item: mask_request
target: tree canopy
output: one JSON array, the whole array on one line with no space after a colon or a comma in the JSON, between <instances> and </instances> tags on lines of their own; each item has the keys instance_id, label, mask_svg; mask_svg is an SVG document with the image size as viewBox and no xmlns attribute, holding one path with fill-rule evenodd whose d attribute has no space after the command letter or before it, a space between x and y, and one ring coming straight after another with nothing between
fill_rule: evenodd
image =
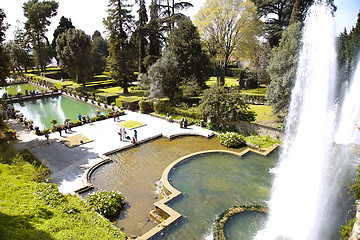
<instances>
[{"instance_id":1,"label":"tree canopy","mask_svg":"<svg viewBox=\"0 0 360 240\"><path fill-rule=\"evenodd\" d=\"M56 50L60 65L64 70L67 73L71 76L76 78L77 83L82 83L84 87L86 78L89 77L92 69L91 41L90 36L86 35L84 31L72 28L67 30L63 33L59 35L56 41L57 46Z\"/></svg>"},{"instance_id":2,"label":"tree canopy","mask_svg":"<svg viewBox=\"0 0 360 240\"><path fill-rule=\"evenodd\" d=\"M208 70L210 66L210 62L207 55L202 49L199 32L190 19L185 17L177 23L177 27L172 29L169 38L169 45L168 49L173 52L177 60L178 64L179 72L179 76L181 80L185 81L193 76L196 81L197 81L198 85L204 87L205 83L208 79Z\"/></svg>"},{"instance_id":3,"label":"tree canopy","mask_svg":"<svg viewBox=\"0 0 360 240\"><path fill-rule=\"evenodd\" d=\"M27 19L25 26L27 41L31 41L34 48L35 54L36 64L41 67L43 71L52 56L52 52L50 46L49 40L46 36L47 28L50 24L50 18L56 16L58 7L58 3L53 0L49 1L49 0L40 1L36 0L30 0L23 4L24 15Z\"/></svg>"},{"instance_id":4,"label":"tree canopy","mask_svg":"<svg viewBox=\"0 0 360 240\"><path fill-rule=\"evenodd\" d=\"M0 86L1 86L5 85L6 81L5 80L10 74L10 57L8 53L5 48L4 43L3 43L5 39L5 31L7 30L8 26L5 22L6 15L3 9L0 8Z\"/></svg>"},{"instance_id":5,"label":"tree canopy","mask_svg":"<svg viewBox=\"0 0 360 240\"><path fill-rule=\"evenodd\" d=\"M215 61L218 68L218 84L223 85L225 80L225 68L230 56L237 57L243 59L248 58L251 51L258 42L257 36L261 33L261 27L262 25L256 14L256 9L253 3L247 0L207 0L195 17L195 23L199 28L202 38L207 49Z\"/></svg>"},{"instance_id":6,"label":"tree canopy","mask_svg":"<svg viewBox=\"0 0 360 240\"><path fill-rule=\"evenodd\" d=\"M130 40L130 37L133 31L134 22L131 13L130 6L132 5L126 4L127 0L109 0L108 10L108 17L103 21L107 29L110 34L109 45L109 57L111 72L112 77L117 80L120 86L124 89L124 93L128 93L128 87L130 83L133 79L132 75L135 68L132 57L134 52L134 46Z\"/></svg>"},{"instance_id":7,"label":"tree canopy","mask_svg":"<svg viewBox=\"0 0 360 240\"><path fill-rule=\"evenodd\" d=\"M269 64L267 71L270 77L270 82L267 89L266 98L268 102L273 108L273 113L279 113L282 111L287 112L288 107L289 107L291 91L293 86L295 82L298 58L299 51L300 47L301 31L301 22L297 22L289 26L287 30L284 31L278 47L272 48Z\"/></svg>"},{"instance_id":8,"label":"tree canopy","mask_svg":"<svg viewBox=\"0 0 360 240\"><path fill-rule=\"evenodd\" d=\"M243 99L239 91L235 90L229 91L223 86L219 86L215 84L210 88L205 90L202 96L200 103L199 108L204 116L211 119L212 122L221 123L228 123L236 121L242 120L250 122L255 120L255 116L253 112L249 111L248 106Z\"/></svg>"}]
</instances>

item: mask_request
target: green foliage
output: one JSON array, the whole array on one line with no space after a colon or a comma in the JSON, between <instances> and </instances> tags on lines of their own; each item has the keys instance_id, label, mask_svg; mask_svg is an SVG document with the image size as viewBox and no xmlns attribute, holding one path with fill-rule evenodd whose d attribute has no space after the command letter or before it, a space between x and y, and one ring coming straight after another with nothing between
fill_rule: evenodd
<instances>
[{"instance_id":1,"label":"green foliage","mask_svg":"<svg viewBox=\"0 0 360 240\"><path fill-rule=\"evenodd\" d=\"M3 9L0 9L0 86L4 86L6 83L5 79L10 75L10 55L6 50L3 44L3 43L5 39L5 32L8 27L5 23L5 19L6 17L5 13Z\"/></svg>"},{"instance_id":2,"label":"green foliage","mask_svg":"<svg viewBox=\"0 0 360 240\"><path fill-rule=\"evenodd\" d=\"M267 148L272 146L275 144L281 144L281 141L278 139L274 139L269 136L270 135L265 135L251 134L253 135L245 136L244 139L247 142L249 142L259 147L263 148Z\"/></svg>"},{"instance_id":3,"label":"green foliage","mask_svg":"<svg viewBox=\"0 0 360 240\"><path fill-rule=\"evenodd\" d=\"M116 98L115 102L117 107L122 108L123 107L122 103L121 99L122 100L121 98Z\"/></svg>"},{"instance_id":4,"label":"green foliage","mask_svg":"<svg viewBox=\"0 0 360 240\"><path fill-rule=\"evenodd\" d=\"M87 203L86 205L90 208L99 213L107 218L111 218L113 217L123 208L124 204L124 199L125 199L121 193L114 191L107 192L105 191L98 191L94 193L89 195L87 199Z\"/></svg>"},{"instance_id":5,"label":"green foliage","mask_svg":"<svg viewBox=\"0 0 360 240\"><path fill-rule=\"evenodd\" d=\"M131 81L133 81L133 77L131 76L136 68L137 57L135 53L134 43L130 41L130 33L131 35L130 27L133 23L133 17L131 14L130 5L126 3L126 0L110 0L108 6L107 12L110 13L104 21L104 23L108 31L110 36L109 41L109 60L111 72L111 76L118 81L119 85L124 88L124 93L128 93L128 87Z\"/></svg>"},{"instance_id":6,"label":"green foliage","mask_svg":"<svg viewBox=\"0 0 360 240\"><path fill-rule=\"evenodd\" d=\"M360 164L357 169L357 179L356 179L351 187L351 190L354 194L355 199L360 200Z\"/></svg>"},{"instance_id":7,"label":"green foliage","mask_svg":"<svg viewBox=\"0 0 360 240\"><path fill-rule=\"evenodd\" d=\"M279 46L275 48L271 51L271 55L268 68L267 69L271 80L269 85L267 89L266 98L268 102L273 108L274 113L278 113L282 111L287 112L290 102L291 90L295 82L299 48L300 47L301 31L301 23L299 22L289 26L289 28L285 31L283 33Z\"/></svg>"},{"instance_id":8,"label":"green foliage","mask_svg":"<svg viewBox=\"0 0 360 240\"><path fill-rule=\"evenodd\" d=\"M207 81L209 77L208 69L210 66L210 61L207 55L202 49L199 32L190 19L191 18L183 18L178 22L177 27L172 29L170 34L169 41L169 50L174 53L175 56L178 63L179 73L179 77L183 80L188 80L191 78L196 82L199 87L205 87L205 81Z\"/></svg>"},{"instance_id":9,"label":"green foliage","mask_svg":"<svg viewBox=\"0 0 360 240\"><path fill-rule=\"evenodd\" d=\"M53 51L47 43L49 42L46 36L47 28L50 24L50 18L56 16L58 7L59 5L57 1L51 0L40 1L34 0L30 0L23 3L24 15L27 19L25 23L26 37L27 37L26 42L31 42L33 46L34 54L36 61L36 65L41 66L41 70L45 70L46 64L50 61L50 57L52 57Z\"/></svg>"},{"instance_id":10,"label":"green foliage","mask_svg":"<svg viewBox=\"0 0 360 240\"><path fill-rule=\"evenodd\" d=\"M245 141L241 135L235 132L227 132L225 133L221 133L218 137L220 144L221 144L229 148L235 148L246 144Z\"/></svg>"},{"instance_id":11,"label":"green foliage","mask_svg":"<svg viewBox=\"0 0 360 240\"><path fill-rule=\"evenodd\" d=\"M69 19L63 16L60 19L59 24L55 30L53 34L53 40L51 44L52 48L55 49L56 49L56 40L59 35L63 33L68 29L75 28L72 23L71 19L69 17Z\"/></svg>"},{"instance_id":12,"label":"green foliage","mask_svg":"<svg viewBox=\"0 0 360 240\"><path fill-rule=\"evenodd\" d=\"M202 115L211 119L211 121L219 123L223 123L242 120L250 122L255 120L255 116L253 112L249 111L249 108L238 91L234 90L229 92L225 87L221 86L213 85L211 88L204 91L199 107Z\"/></svg>"},{"instance_id":13,"label":"green foliage","mask_svg":"<svg viewBox=\"0 0 360 240\"><path fill-rule=\"evenodd\" d=\"M171 104L169 100L170 99L159 99L153 102L154 110L157 113L167 113L171 112Z\"/></svg>"},{"instance_id":14,"label":"green foliage","mask_svg":"<svg viewBox=\"0 0 360 240\"><path fill-rule=\"evenodd\" d=\"M356 220L356 217L355 217L351 219L350 219L347 224L348 225L341 225L341 230L340 232L342 237L344 237L341 239L349 239L351 236L353 228L353 226Z\"/></svg>"},{"instance_id":15,"label":"green foliage","mask_svg":"<svg viewBox=\"0 0 360 240\"><path fill-rule=\"evenodd\" d=\"M178 76L179 70L178 66L178 62L175 55L171 51L167 50L159 60L149 68L147 76L147 81L150 87L150 98L158 98L169 97L170 101L174 101L174 96L180 85L180 80Z\"/></svg>"},{"instance_id":16,"label":"green foliage","mask_svg":"<svg viewBox=\"0 0 360 240\"><path fill-rule=\"evenodd\" d=\"M77 83L82 83L85 88L85 79L91 75L92 61L91 55L92 53L91 41L90 36L86 35L84 31L71 28L65 31L64 33L60 34L56 40L56 51L60 66L64 69L64 71L72 77L76 77Z\"/></svg>"},{"instance_id":17,"label":"green foliage","mask_svg":"<svg viewBox=\"0 0 360 240\"><path fill-rule=\"evenodd\" d=\"M52 183L39 183L36 188L35 194L42 200L43 200L44 204L49 205L53 207L57 206L61 204L65 203L65 197L59 192L57 187L56 184Z\"/></svg>"},{"instance_id":18,"label":"green foliage","mask_svg":"<svg viewBox=\"0 0 360 240\"><path fill-rule=\"evenodd\" d=\"M143 99L139 101L139 105L140 113L146 114L149 113L153 112L153 106L152 101Z\"/></svg>"}]
</instances>

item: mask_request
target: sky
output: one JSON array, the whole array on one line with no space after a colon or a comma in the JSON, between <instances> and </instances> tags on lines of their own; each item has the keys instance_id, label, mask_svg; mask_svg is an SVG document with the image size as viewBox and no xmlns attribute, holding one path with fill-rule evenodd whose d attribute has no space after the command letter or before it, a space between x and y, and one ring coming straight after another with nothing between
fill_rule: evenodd
<instances>
[{"instance_id":1,"label":"sky","mask_svg":"<svg viewBox=\"0 0 360 240\"><path fill-rule=\"evenodd\" d=\"M105 29L102 21L107 15L106 9L107 9L108 0L56 0L59 2L59 6L57 16L50 19L51 25L49 26L47 35L50 41L52 41L54 31L58 25L61 17L70 18L73 24L76 28L84 30L88 35L92 35L95 30L97 30L101 32L103 36L106 36ZM337 10L335 14L336 28L337 33L343 32L345 27L349 32L353 26L355 26L357 19L357 15L360 9L360 0L335 0L335 5L337 6ZM3 0L0 6L0 8L4 9L6 16L5 22L9 23L11 26L6 32L7 40L13 39L14 31L19 24L18 21L23 22L27 21L24 16L22 6L25 1L23 0ZM206 0L187 0L195 6L183 13L186 15L193 17L197 12ZM134 10L136 11L138 7L134 5ZM132 4L133 0L130 0L128 2ZM23 28L23 24L20 24L20 28ZM148 3L151 0L147 0Z\"/></svg>"}]
</instances>

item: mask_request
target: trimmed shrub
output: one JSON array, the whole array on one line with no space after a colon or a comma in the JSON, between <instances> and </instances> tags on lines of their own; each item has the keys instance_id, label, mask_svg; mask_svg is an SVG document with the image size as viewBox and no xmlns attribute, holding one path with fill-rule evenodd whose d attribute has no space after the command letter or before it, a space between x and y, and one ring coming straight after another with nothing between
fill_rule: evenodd
<instances>
[{"instance_id":1,"label":"trimmed shrub","mask_svg":"<svg viewBox=\"0 0 360 240\"><path fill-rule=\"evenodd\" d=\"M156 100L153 104L155 113L156 112L157 113L166 113L171 112L171 104L169 99L160 99Z\"/></svg>"},{"instance_id":2,"label":"trimmed shrub","mask_svg":"<svg viewBox=\"0 0 360 240\"><path fill-rule=\"evenodd\" d=\"M220 144L221 144L229 148L235 148L246 144L245 140L244 140L240 134L233 132L228 132L224 133L221 133L218 137Z\"/></svg>"},{"instance_id":3,"label":"trimmed shrub","mask_svg":"<svg viewBox=\"0 0 360 240\"><path fill-rule=\"evenodd\" d=\"M94 193L93 193L88 196L86 205L90 208L107 218L111 218L115 216L123 207L125 203L124 204L124 199L123 195L119 192L113 191L109 192L105 191L98 191Z\"/></svg>"},{"instance_id":4,"label":"trimmed shrub","mask_svg":"<svg viewBox=\"0 0 360 240\"><path fill-rule=\"evenodd\" d=\"M116 98L115 103L117 107L122 108L123 107L122 103L121 98Z\"/></svg>"},{"instance_id":5,"label":"trimmed shrub","mask_svg":"<svg viewBox=\"0 0 360 240\"><path fill-rule=\"evenodd\" d=\"M145 114L153 112L153 104L151 100L147 100L143 99L139 101L139 105L140 113L141 113Z\"/></svg>"}]
</instances>

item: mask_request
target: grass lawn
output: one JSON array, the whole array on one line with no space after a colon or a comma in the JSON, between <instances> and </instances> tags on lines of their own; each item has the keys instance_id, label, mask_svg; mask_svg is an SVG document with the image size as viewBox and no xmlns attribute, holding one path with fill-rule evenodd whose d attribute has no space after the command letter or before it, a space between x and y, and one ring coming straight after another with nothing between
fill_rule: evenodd
<instances>
[{"instance_id":1,"label":"grass lawn","mask_svg":"<svg viewBox=\"0 0 360 240\"><path fill-rule=\"evenodd\" d=\"M278 118L272 114L272 107L267 105L249 105L251 111L255 112L256 114L256 119L255 123L257 123L269 126L276 127Z\"/></svg>"},{"instance_id":2,"label":"grass lawn","mask_svg":"<svg viewBox=\"0 0 360 240\"><path fill-rule=\"evenodd\" d=\"M34 158L30 155L19 152L14 149L7 143L0 143L0 233L1 239L65 239L124 239L124 234L118 229L114 228L110 222L106 219L101 217L93 211L87 210L84 203L78 197L69 195L65 196L65 201L56 206L52 206L45 203L45 201L35 194L38 188L38 184L43 181L44 171L44 167L37 162L33 162Z\"/></svg>"},{"instance_id":3,"label":"grass lawn","mask_svg":"<svg viewBox=\"0 0 360 240\"><path fill-rule=\"evenodd\" d=\"M241 93L251 95L265 95L266 93L267 88L265 87L261 87L258 89L253 89L245 90L241 90Z\"/></svg>"},{"instance_id":4,"label":"grass lawn","mask_svg":"<svg viewBox=\"0 0 360 240\"><path fill-rule=\"evenodd\" d=\"M225 86L227 87L234 86L238 86L239 84L237 80L239 79L235 77L227 77L226 75L225 80ZM207 86L211 86L215 84L216 84L216 82L217 78L215 77L210 77L210 78L207 82L206 80L206 84Z\"/></svg>"},{"instance_id":5,"label":"grass lawn","mask_svg":"<svg viewBox=\"0 0 360 240\"><path fill-rule=\"evenodd\" d=\"M138 121L131 120L130 121L122 122L123 123L118 123L118 125L129 129L132 130L130 129L134 129L145 125L145 124L137 122Z\"/></svg>"}]
</instances>

